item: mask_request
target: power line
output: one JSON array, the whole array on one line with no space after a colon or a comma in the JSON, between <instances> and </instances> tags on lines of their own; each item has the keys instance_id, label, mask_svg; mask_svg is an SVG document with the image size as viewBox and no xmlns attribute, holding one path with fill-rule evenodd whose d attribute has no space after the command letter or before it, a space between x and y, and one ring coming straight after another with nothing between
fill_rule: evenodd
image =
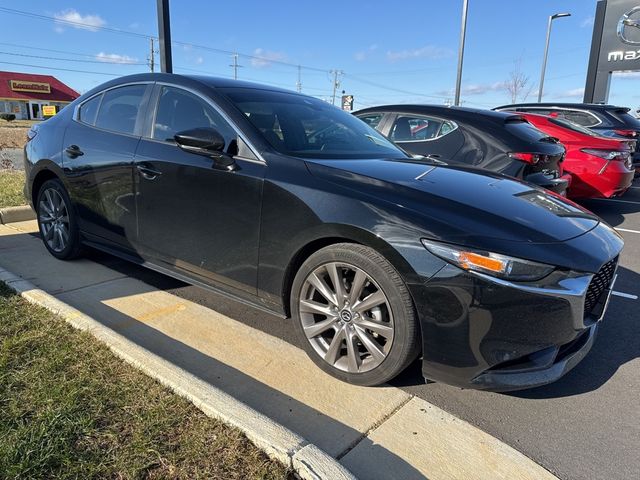
<instances>
[{"instance_id":1,"label":"power line","mask_svg":"<svg viewBox=\"0 0 640 480\"><path fill-rule=\"evenodd\" d=\"M79 73L95 74L112 76L117 77L122 75L120 74L103 72L89 71L82 70L70 69L59 67L55 67L40 65L27 64L21 63L0 61L0 64L19 66L23 66L41 69L53 70L66 71L70 72Z\"/></svg>"},{"instance_id":2,"label":"power line","mask_svg":"<svg viewBox=\"0 0 640 480\"><path fill-rule=\"evenodd\" d=\"M147 63L142 63L123 61L109 60L107 57L103 60L94 60L74 59L54 57L42 56L8 52L4 52L0 51L0 54L5 55L18 56L23 57L43 59L59 61L76 62L84 63L105 64L132 65L136 65L140 66L143 65L147 65Z\"/></svg>"}]
</instances>

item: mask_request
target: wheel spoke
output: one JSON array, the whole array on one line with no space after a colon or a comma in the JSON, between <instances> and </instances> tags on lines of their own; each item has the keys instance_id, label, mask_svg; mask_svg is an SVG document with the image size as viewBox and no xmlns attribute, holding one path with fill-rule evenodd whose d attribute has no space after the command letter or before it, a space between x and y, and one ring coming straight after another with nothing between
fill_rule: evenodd
<instances>
[{"instance_id":1,"label":"wheel spoke","mask_svg":"<svg viewBox=\"0 0 640 480\"><path fill-rule=\"evenodd\" d=\"M326 305L310 300L300 300L300 313L307 313L324 315L328 317L333 316L334 312L331 310L330 306Z\"/></svg>"},{"instance_id":2,"label":"wheel spoke","mask_svg":"<svg viewBox=\"0 0 640 480\"><path fill-rule=\"evenodd\" d=\"M55 214L55 205L51 194L51 190L47 189L44 193L45 193L46 201L51 212Z\"/></svg>"},{"instance_id":3,"label":"wheel spoke","mask_svg":"<svg viewBox=\"0 0 640 480\"><path fill-rule=\"evenodd\" d=\"M332 317L325 320L316 323L312 325L303 327L307 338L312 338L317 336L336 326L336 317Z\"/></svg>"},{"instance_id":4,"label":"wheel spoke","mask_svg":"<svg viewBox=\"0 0 640 480\"><path fill-rule=\"evenodd\" d=\"M47 202L43 200L40 202L40 206L41 208L48 216L53 218L54 217L54 213L51 208L47 203Z\"/></svg>"},{"instance_id":5,"label":"wheel spoke","mask_svg":"<svg viewBox=\"0 0 640 480\"><path fill-rule=\"evenodd\" d=\"M348 334L346 339L347 345L347 359L348 371L354 373L358 372L359 368L360 359L355 344L356 339L354 333Z\"/></svg>"},{"instance_id":6,"label":"wheel spoke","mask_svg":"<svg viewBox=\"0 0 640 480\"><path fill-rule=\"evenodd\" d=\"M39 218L40 222L43 223L50 223L54 221L55 219L54 217L49 214L45 212L45 213L40 215Z\"/></svg>"},{"instance_id":7,"label":"wheel spoke","mask_svg":"<svg viewBox=\"0 0 640 480\"><path fill-rule=\"evenodd\" d=\"M327 361L330 365L334 365L338 359L343 342L345 338L345 334L344 329L341 329L336 332L324 357L325 361Z\"/></svg>"},{"instance_id":8,"label":"wheel spoke","mask_svg":"<svg viewBox=\"0 0 640 480\"><path fill-rule=\"evenodd\" d=\"M360 270L356 270L356 272L350 289L349 296L349 301L351 305L355 305L358 301L362 293L363 288L367 280L366 274Z\"/></svg>"},{"instance_id":9,"label":"wheel spoke","mask_svg":"<svg viewBox=\"0 0 640 480\"><path fill-rule=\"evenodd\" d=\"M371 294L361 301L355 304L353 307L354 310L361 314L373 308L386 302L386 298L381 290L377 290L377 291Z\"/></svg>"},{"instance_id":10,"label":"wheel spoke","mask_svg":"<svg viewBox=\"0 0 640 480\"><path fill-rule=\"evenodd\" d=\"M364 329L370 330L378 334L387 339L392 337L393 333L393 328L380 322L367 318L361 318L353 320L356 324Z\"/></svg>"},{"instance_id":11,"label":"wheel spoke","mask_svg":"<svg viewBox=\"0 0 640 480\"><path fill-rule=\"evenodd\" d=\"M344 304L345 295L343 289L342 274L338 269L335 263L331 263L326 265L326 269L333 284L338 308L343 308Z\"/></svg>"},{"instance_id":12,"label":"wheel spoke","mask_svg":"<svg viewBox=\"0 0 640 480\"><path fill-rule=\"evenodd\" d=\"M44 236L45 240L50 241L53 239L53 234L54 228L53 226L49 226L48 228L47 226Z\"/></svg>"},{"instance_id":13,"label":"wheel spoke","mask_svg":"<svg viewBox=\"0 0 640 480\"><path fill-rule=\"evenodd\" d=\"M69 219L68 215L64 214L66 215L61 216L59 219L62 223L67 224L69 223Z\"/></svg>"},{"instance_id":14,"label":"wheel spoke","mask_svg":"<svg viewBox=\"0 0 640 480\"><path fill-rule=\"evenodd\" d=\"M64 246L66 246L67 243L69 239L69 234L67 229L65 226L61 226L59 230L60 230L60 235Z\"/></svg>"},{"instance_id":15,"label":"wheel spoke","mask_svg":"<svg viewBox=\"0 0 640 480\"><path fill-rule=\"evenodd\" d=\"M335 294L331 290L326 283L326 282L313 272L308 278L308 280L325 299L334 305L338 306Z\"/></svg>"},{"instance_id":16,"label":"wheel spoke","mask_svg":"<svg viewBox=\"0 0 640 480\"><path fill-rule=\"evenodd\" d=\"M376 362L380 362L385 359L385 354L380 348L376 341L363 329L356 326L355 331L357 336L365 348L372 356Z\"/></svg>"}]
</instances>

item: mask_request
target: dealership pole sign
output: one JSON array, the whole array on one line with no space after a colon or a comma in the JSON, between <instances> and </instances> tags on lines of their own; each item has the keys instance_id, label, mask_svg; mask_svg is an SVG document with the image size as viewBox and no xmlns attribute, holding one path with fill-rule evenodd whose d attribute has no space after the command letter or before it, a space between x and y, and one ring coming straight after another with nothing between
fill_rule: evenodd
<instances>
[{"instance_id":1,"label":"dealership pole sign","mask_svg":"<svg viewBox=\"0 0 640 480\"><path fill-rule=\"evenodd\" d=\"M597 4L589 66L585 91L585 102L608 102L611 74L615 72L640 70L640 0L600 0Z\"/></svg>"}]
</instances>

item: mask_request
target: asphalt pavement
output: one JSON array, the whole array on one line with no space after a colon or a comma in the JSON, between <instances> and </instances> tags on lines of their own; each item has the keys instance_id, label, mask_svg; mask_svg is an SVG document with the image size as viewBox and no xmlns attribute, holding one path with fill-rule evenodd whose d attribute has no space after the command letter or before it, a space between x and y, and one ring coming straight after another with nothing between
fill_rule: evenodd
<instances>
[{"instance_id":1,"label":"asphalt pavement","mask_svg":"<svg viewBox=\"0 0 640 480\"><path fill-rule=\"evenodd\" d=\"M460 389L437 383L425 384L421 376L419 361L409 367L393 384L469 422L517 449L559 477L567 480L640 478L640 299L640 214L640 179L636 179L634 187L619 199L587 201L582 204L603 218L623 235L626 245L622 256L615 288L617 295L613 296L607 313L600 327L596 344L583 362L558 382L544 387L507 394L499 394ZM225 315L297 345L297 340L288 321L237 303L218 295L97 252L92 259L169 292L213 309Z\"/></svg>"}]
</instances>

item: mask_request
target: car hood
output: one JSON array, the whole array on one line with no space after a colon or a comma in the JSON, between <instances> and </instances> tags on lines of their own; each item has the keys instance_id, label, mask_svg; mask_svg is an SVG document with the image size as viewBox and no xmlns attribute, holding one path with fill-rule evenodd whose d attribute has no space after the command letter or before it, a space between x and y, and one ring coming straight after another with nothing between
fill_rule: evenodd
<instances>
[{"instance_id":1,"label":"car hood","mask_svg":"<svg viewBox=\"0 0 640 480\"><path fill-rule=\"evenodd\" d=\"M422 224L426 234L432 238L482 248L496 238L508 242L550 243L563 242L579 236L595 228L601 222L597 216L572 202L533 185L515 180L505 176L468 168L433 165L409 159L386 160L307 160L307 165L312 175L391 204L405 211L409 210L423 218Z\"/></svg>"}]
</instances>

